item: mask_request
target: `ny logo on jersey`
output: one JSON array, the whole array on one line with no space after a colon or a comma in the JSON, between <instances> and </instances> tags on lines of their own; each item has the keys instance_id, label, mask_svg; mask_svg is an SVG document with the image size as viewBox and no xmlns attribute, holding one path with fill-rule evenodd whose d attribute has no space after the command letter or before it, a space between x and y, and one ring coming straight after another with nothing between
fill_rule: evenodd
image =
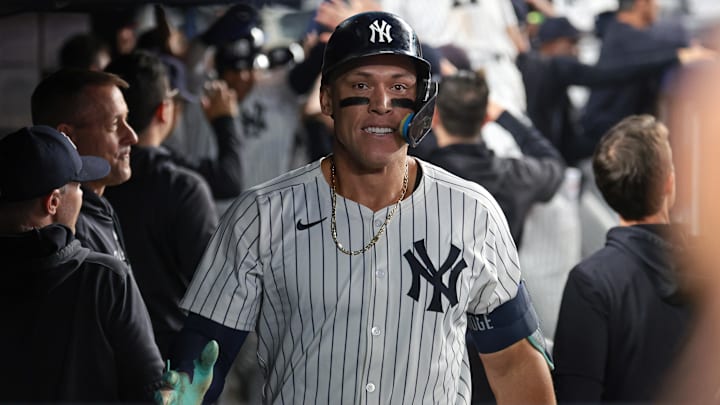
<instances>
[{"instance_id":1,"label":"ny logo on jersey","mask_svg":"<svg viewBox=\"0 0 720 405\"><path fill-rule=\"evenodd\" d=\"M384 20L380 24L377 19L371 23L369 27L371 30L370 42L375 44L376 40L376 33L378 38L376 42L382 43L386 42L391 43L393 39L390 34L390 29L393 27Z\"/></svg>"},{"instance_id":2,"label":"ny logo on jersey","mask_svg":"<svg viewBox=\"0 0 720 405\"><path fill-rule=\"evenodd\" d=\"M443 312L441 297L442 294L448 299L450 306L454 306L458 303L456 287L460 273L467 265L463 258L456 262L461 250L457 246L451 245L450 251L447 257L439 269L436 269L429 257L426 250L424 240L414 242L414 247L417 252L417 256L410 250L404 253L404 257L408 262L411 268L413 275L411 287L407 295L417 301L419 301L420 284L420 276L426 279L433 288L433 295L430 304L427 308L428 311ZM448 286L444 284L442 279L444 274L451 270Z\"/></svg>"},{"instance_id":3,"label":"ny logo on jersey","mask_svg":"<svg viewBox=\"0 0 720 405\"><path fill-rule=\"evenodd\" d=\"M244 134L248 138L257 138L261 137L262 133L267 129L267 125L265 113L265 107L257 102L256 101L253 105L245 107L241 107L240 116Z\"/></svg>"}]
</instances>

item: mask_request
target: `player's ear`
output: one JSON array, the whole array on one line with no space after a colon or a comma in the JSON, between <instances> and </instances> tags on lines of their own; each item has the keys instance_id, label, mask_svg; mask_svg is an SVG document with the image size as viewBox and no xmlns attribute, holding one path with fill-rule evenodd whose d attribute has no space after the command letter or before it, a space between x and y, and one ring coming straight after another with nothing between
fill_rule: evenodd
<instances>
[{"instance_id":1,"label":"player's ear","mask_svg":"<svg viewBox=\"0 0 720 405\"><path fill-rule=\"evenodd\" d=\"M159 121L164 123L172 120L171 112L174 105L170 105L174 102L170 98L169 100L165 100L159 104L156 108L154 116Z\"/></svg>"},{"instance_id":2,"label":"player's ear","mask_svg":"<svg viewBox=\"0 0 720 405\"><path fill-rule=\"evenodd\" d=\"M61 201L60 193L60 189L55 189L50 193L42 197L41 198L43 208L47 214L52 215L56 214Z\"/></svg>"},{"instance_id":3,"label":"player's ear","mask_svg":"<svg viewBox=\"0 0 720 405\"><path fill-rule=\"evenodd\" d=\"M333 117L333 103L331 91L331 87L328 85L324 85L320 87L320 92L319 92L321 112L325 115Z\"/></svg>"}]
</instances>

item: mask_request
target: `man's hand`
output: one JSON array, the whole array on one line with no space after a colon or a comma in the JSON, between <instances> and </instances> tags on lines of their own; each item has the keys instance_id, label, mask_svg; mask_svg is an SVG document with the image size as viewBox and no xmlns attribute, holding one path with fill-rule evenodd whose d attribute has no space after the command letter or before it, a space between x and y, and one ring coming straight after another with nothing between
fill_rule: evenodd
<instances>
[{"instance_id":1,"label":"man's hand","mask_svg":"<svg viewBox=\"0 0 720 405\"><path fill-rule=\"evenodd\" d=\"M239 113L237 94L233 89L229 88L227 84L223 81L216 80L205 84L205 94L201 100L203 109L207 118L211 122L217 118L225 116L236 117Z\"/></svg>"},{"instance_id":2,"label":"man's hand","mask_svg":"<svg viewBox=\"0 0 720 405\"><path fill-rule=\"evenodd\" d=\"M194 369L193 376L191 381L187 373L179 372L168 369L163 376L163 380L167 387L155 392L155 402L159 405L201 405L205 394L210 386L213 378L213 368L220 352L218 344L215 340L211 340L204 348L199 358L194 361Z\"/></svg>"},{"instance_id":3,"label":"man's hand","mask_svg":"<svg viewBox=\"0 0 720 405\"><path fill-rule=\"evenodd\" d=\"M702 61L708 61L717 60L719 54L715 51L696 43L695 43L690 46L685 48L679 48L677 52L679 61L684 65L687 64Z\"/></svg>"}]
</instances>

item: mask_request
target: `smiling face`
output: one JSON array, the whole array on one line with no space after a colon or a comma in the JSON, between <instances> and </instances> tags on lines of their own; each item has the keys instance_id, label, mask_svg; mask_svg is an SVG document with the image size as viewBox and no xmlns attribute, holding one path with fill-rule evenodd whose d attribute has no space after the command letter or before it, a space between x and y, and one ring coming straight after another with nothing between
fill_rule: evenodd
<instances>
[{"instance_id":1,"label":"smiling face","mask_svg":"<svg viewBox=\"0 0 720 405\"><path fill-rule=\"evenodd\" d=\"M409 58L396 55L378 55L365 58L333 80L331 84L323 87L320 94L322 112L327 115L333 116L335 129L334 146L334 156L362 171L377 171L394 162L403 161L407 153L407 144L401 135L400 124L403 118L413 111L412 106L416 97L416 72L414 64Z\"/></svg>"},{"instance_id":2,"label":"smiling face","mask_svg":"<svg viewBox=\"0 0 720 405\"><path fill-rule=\"evenodd\" d=\"M78 151L81 155L89 155L102 157L109 162L111 169L109 175L98 182L106 186L118 185L128 180L131 176L130 161L130 147L138 142L137 135L127 122L128 109L120 89L116 85L89 86L84 92L88 105L84 113L79 115L79 122L71 124L66 131L77 147Z\"/></svg>"}]
</instances>

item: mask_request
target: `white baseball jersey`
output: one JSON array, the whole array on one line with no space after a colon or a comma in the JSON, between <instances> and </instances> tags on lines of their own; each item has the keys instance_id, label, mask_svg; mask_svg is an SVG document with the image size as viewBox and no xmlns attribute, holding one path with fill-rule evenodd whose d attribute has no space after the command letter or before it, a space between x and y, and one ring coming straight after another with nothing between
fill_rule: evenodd
<instances>
[{"instance_id":1,"label":"white baseball jersey","mask_svg":"<svg viewBox=\"0 0 720 405\"><path fill-rule=\"evenodd\" d=\"M379 242L364 254L350 257L337 249L330 233L331 191L317 161L243 193L226 213L205 254L182 304L183 308L231 328L258 332L258 358L266 378L263 395L265 403L312 404L469 404L471 396L470 372L465 344L467 313L486 314L516 295L520 278L517 253L501 209L485 189L422 161L422 180L411 196L403 201ZM366 245L383 223L390 207L374 212L358 203L337 196L337 237L346 248L357 250Z\"/></svg>"},{"instance_id":2,"label":"white baseball jersey","mask_svg":"<svg viewBox=\"0 0 720 405\"><path fill-rule=\"evenodd\" d=\"M483 68L493 100L519 114L526 110L526 96L522 77L515 63L517 48L508 34L509 27L518 27L518 21L510 0L428 0L423 2L402 0L381 0L383 10L397 14L408 22L415 30L421 42L437 47L449 44L455 45L465 50L474 69Z\"/></svg>"}]
</instances>

